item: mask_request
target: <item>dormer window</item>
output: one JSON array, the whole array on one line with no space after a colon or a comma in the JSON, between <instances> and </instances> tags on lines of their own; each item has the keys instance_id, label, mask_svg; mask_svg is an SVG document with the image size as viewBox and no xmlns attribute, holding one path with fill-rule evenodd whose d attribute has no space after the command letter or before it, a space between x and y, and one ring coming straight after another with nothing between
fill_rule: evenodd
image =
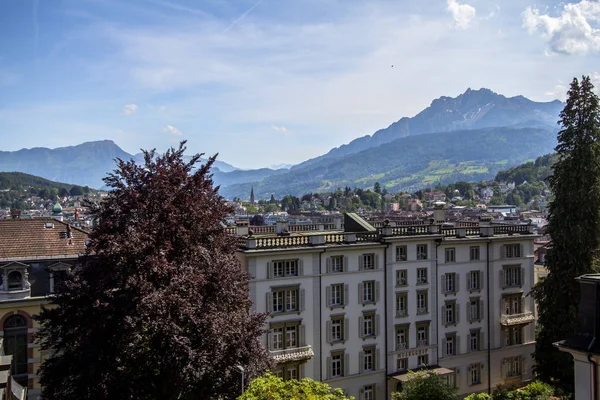
<instances>
[{"instance_id":1,"label":"dormer window","mask_svg":"<svg viewBox=\"0 0 600 400\"><path fill-rule=\"evenodd\" d=\"M23 289L23 281L21 272L17 271L11 271L8 275L7 290L11 291L15 290L19 290Z\"/></svg>"},{"instance_id":2,"label":"dormer window","mask_svg":"<svg viewBox=\"0 0 600 400\"><path fill-rule=\"evenodd\" d=\"M30 295L30 291L31 285L29 281L29 275L28 273L29 265L17 262L13 262L11 263L0 266L0 274L1 278L0 291L0 299L15 299L28 298Z\"/></svg>"}]
</instances>

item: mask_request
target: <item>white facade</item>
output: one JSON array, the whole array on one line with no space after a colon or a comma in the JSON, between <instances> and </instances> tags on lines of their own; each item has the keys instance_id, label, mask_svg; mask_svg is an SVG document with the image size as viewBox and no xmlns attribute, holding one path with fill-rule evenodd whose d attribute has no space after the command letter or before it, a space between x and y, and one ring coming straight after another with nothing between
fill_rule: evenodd
<instances>
[{"instance_id":1,"label":"white facade","mask_svg":"<svg viewBox=\"0 0 600 400\"><path fill-rule=\"evenodd\" d=\"M533 241L535 236L524 226L515 234L490 227L470 228L469 234L441 229L437 226L419 226L416 231L406 227L395 228L383 227L376 233L317 233L297 239L289 237L262 243L259 239L248 239L249 246L237 254L253 278L250 284L250 294L257 311L271 313L268 318L271 331L263 340L279 364L276 372L285 378L310 377L343 389L358 400L384 399L397 389L406 370L424 367L440 367L462 394L487 390L501 383L517 384L530 379L534 346L533 300L525 295L530 291L534 279Z\"/></svg>"}]
</instances>

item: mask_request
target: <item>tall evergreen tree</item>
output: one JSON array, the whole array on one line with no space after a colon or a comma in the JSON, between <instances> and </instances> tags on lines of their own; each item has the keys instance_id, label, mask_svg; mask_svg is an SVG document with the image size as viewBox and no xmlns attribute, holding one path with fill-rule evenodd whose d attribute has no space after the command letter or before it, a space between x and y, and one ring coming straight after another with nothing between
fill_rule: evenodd
<instances>
[{"instance_id":1,"label":"tall evergreen tree","mask_svg":"<svg viewBox=\"0 0 600 400\"><path fill-rule=\"evenodd\" d=\"M248 291L248 275L234 255L237 242L222 228L221 221L231 210L213 186L208 172L216 157L194 170L200 154L186 162L183 157L184 141L178 149L172 149L162 156L156 156L154 151L144 153L144 165L118 160L118 168L104 180L112 190L108 199L95 207L92 213L100 225L91 232L88 253L80 259L80 264L57 289L51 308L44 309L37 319L41 324L39 335L42 349L52 352L40 369L43 398L48 400L117 399L231 399L236 397L241 377L237 366L243 366L248 377L257 376L270 366L268 355L258 340L264 329L265 315L252 312Z\"/></svg>"},{"instance_id":2,"label":"tall evergreen tree","mask_svg":"<svg viewBox=\"0 0 600 400\"><path fill-rule=\"evenodd\" d=\"M580 82L575 78L571 84L566 104L560 115L561 130L558 135L558 144L556 148L558 159L549 178L550 187L555 197L549 208L549 230L552 240L552 248L548 255L546 264L549 274L534 287L533 294L538 305L540 330L537 339L535 356L536 372L541 379L547 381L557 379L560 385L569 390L573 390L573 364L571 356L554 348L553 343L568 337L573 333L579 297L579 290L574 278L597 270L596 264L600 243L600 123L599 97L594 94L590 78L583 76Z\"/></svg>"}]
</instances>

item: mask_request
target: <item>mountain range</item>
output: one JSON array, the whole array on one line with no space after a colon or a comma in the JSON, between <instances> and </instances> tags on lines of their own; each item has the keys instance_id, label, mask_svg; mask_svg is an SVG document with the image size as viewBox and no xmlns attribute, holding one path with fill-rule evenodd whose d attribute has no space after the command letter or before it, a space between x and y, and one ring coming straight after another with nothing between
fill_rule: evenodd
<instances>
[{"instance_id":1,"label":"mountain range","mask_svg":"<svg viewBox=\"0 0 600 400\"><path fill-rule=\"evenodd\" d=\"M236 196L247 198L252 186L257 198L290 194L300 195L307 192L330 190L345 186L371 187L377 180L389 190L407 190L455 180L477 180L493 178L496 172L550 152L555 147L558 115L564 104L557 100L550 102L535 102L520 96L507 98L488 89L468 90L456 97L441 97L433 101L430 106L411 118L404 117L372 135L361 137L319 156L291 167L242 170L221 161L215 163L212 170L215 183L221 185L221 193L228 198ZM0 151L0 171L18 171L57 181L99 188L103 185L102 178L114 168L114 159L140 159L140 155L132 155L124 151L111 141L106 140L55 149L40 148L24 149L12 152Z\"/></svg>"}]
</instances>

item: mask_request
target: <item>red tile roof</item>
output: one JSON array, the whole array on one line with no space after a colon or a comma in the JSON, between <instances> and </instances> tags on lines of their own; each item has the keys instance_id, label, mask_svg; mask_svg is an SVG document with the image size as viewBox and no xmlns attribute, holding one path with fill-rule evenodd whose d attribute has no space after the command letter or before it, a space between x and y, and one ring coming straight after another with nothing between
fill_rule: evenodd
<instances>
[{"instance_id":1,"label":"red tile roof","mask_svg":"<svg viewBox=\"0 0 600 400\"><path fill-rule=\"evenodd\" d=\"M67 238L67 228L69 224L49 218L40 218L38 219L8 219L0 220L0 259L23 258L36 258L70 256L75 257L84 252L86 248L85 243L88 237L87 232L71 226L71 239Z\"/></svg>"}]
</instances>

